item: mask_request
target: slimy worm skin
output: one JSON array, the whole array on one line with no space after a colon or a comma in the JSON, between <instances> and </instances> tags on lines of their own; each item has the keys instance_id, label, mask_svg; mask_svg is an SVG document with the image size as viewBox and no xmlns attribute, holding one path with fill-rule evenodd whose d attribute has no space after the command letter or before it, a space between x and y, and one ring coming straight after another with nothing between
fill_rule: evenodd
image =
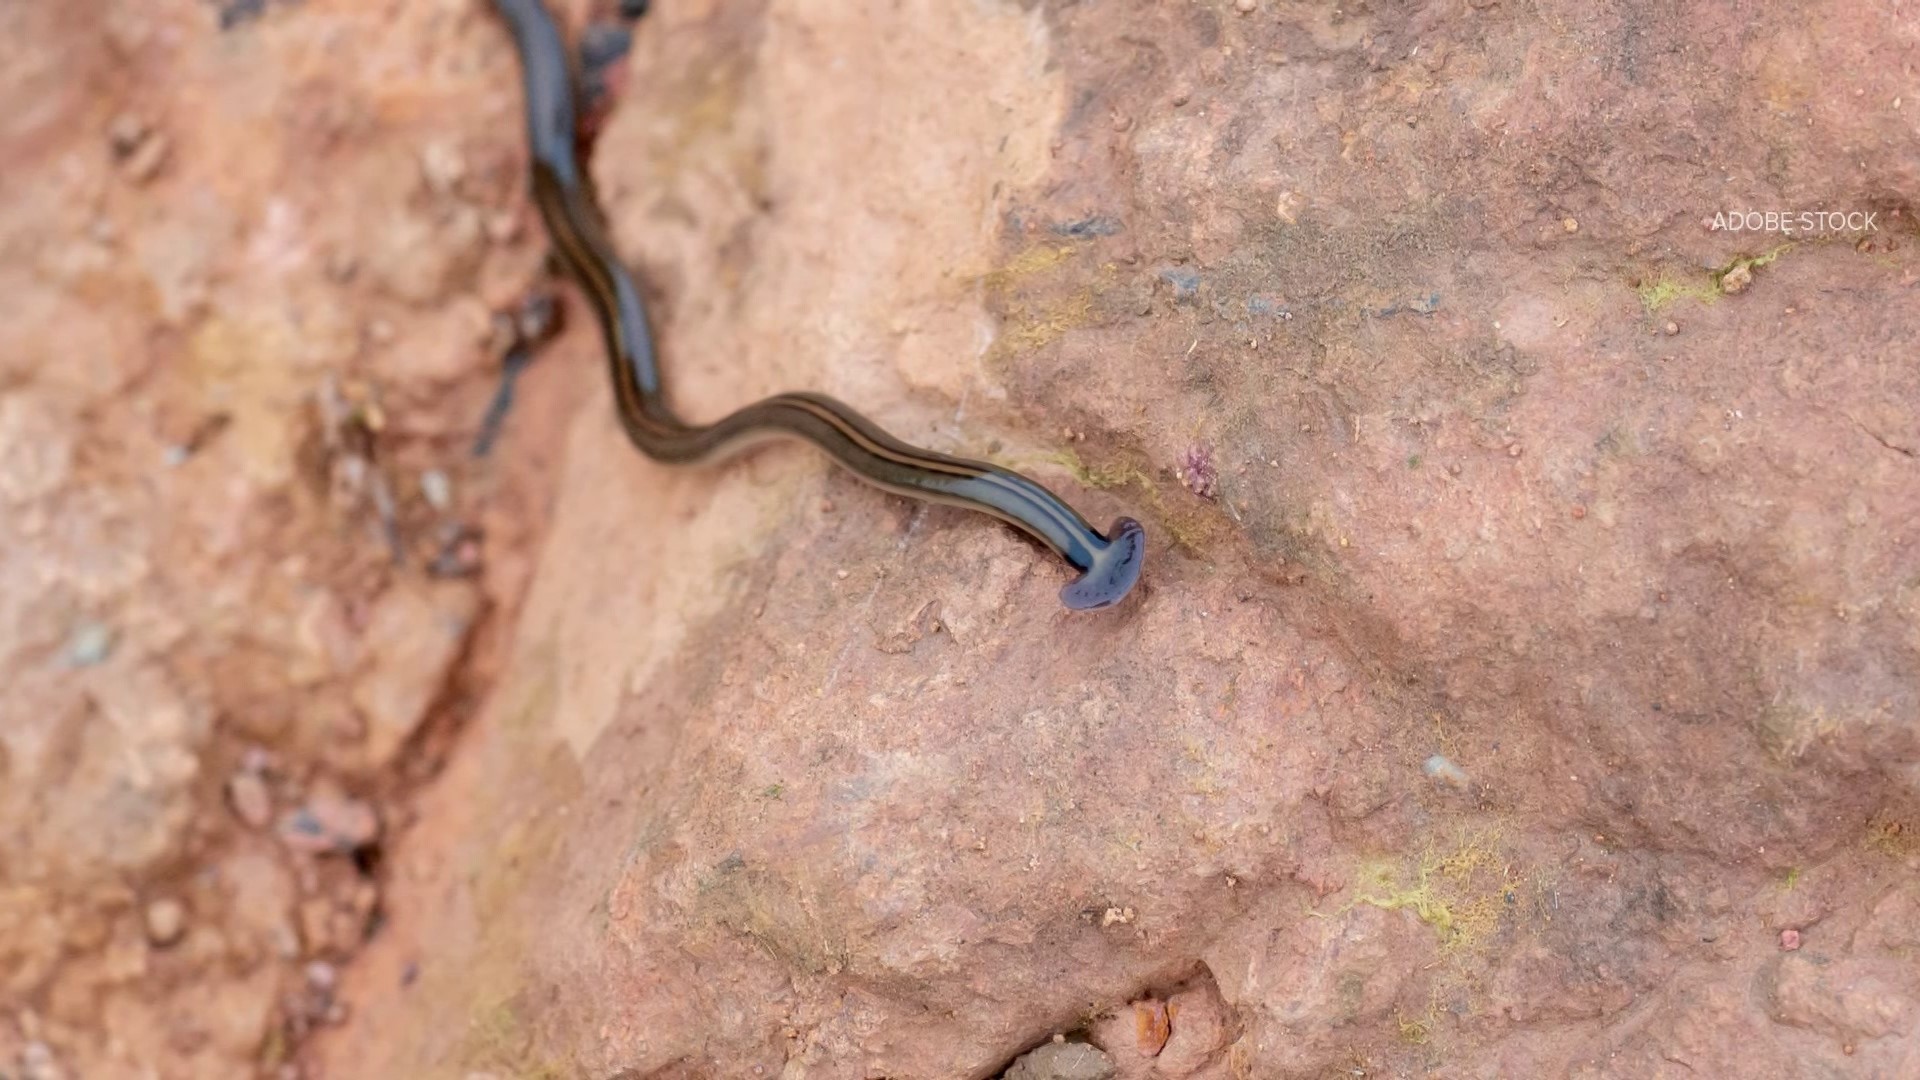
<instances>
[{"instance_id":1,"label":"slimy worm skin","mask_svg":"<svg viewBox=\"0 0 1920 1080\"><path fill-rule=\"evenodd\" d=\"M511 30L521 59L530 147L532 196L551 236L556 256L589 296L605 337L619 418L631 443L650 459L671 465L713 462L763 439L783 437L809 441L866 483L896 494L990 514L1031 535L1080 573L1059 592L1068 609L1087 610L1113 606L1130 592L1143 572L1146 536L1140 523L1122 516L1104 536L1043 485L1010 470L909 446L836 399L812 392L784 393L747 406L708 426L689 426L668 405L647 315L637 288L612 248L580 157L573 73L562 34L540 0L493 0Z\"/></svg>"}]
</instances>

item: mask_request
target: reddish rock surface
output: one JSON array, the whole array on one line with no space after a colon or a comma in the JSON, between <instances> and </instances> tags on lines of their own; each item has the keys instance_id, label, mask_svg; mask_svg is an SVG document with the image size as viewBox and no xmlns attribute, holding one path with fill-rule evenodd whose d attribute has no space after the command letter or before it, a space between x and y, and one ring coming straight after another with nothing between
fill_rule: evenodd
<instances>
[{"instance_id":1,"label":"reddish rock surface","mask_svg":"<svg viewBox=\"0 0 1920 1080\"><path fill-rule=\"evenodd\" d=\"M7 178L0 216L0 610L0 1070L6 1077L218 1077L283 1074L310 1029L348 1016L305 991L308 959L353 956L380 921L382 825L404 822L407 792L442 763L500 636L479 614L517 598L539 504L540 447L482 464L464 456L489 392L488 305L509 302L540 254L486 243L466 223L519 206L519 169L509 142L491 159L472 154L457 189L424 182L421 145L487 125L469 109L473 62L507 63L477 30L472 50L431 44L485 24L467 4L271 3L0 4L0 160ZM485 526L498 554L475 580L425 582L422 572L448 525ZM572 391L531 378L515 424L550 429ZM454 493L443 510L422 497L424 476L444 473ZM405 253L386 249L396 236L429 238ZM382 515L405 560L394 566ZM409 344L432 327L434 352Z\"/></svg>"},{"instance_id":2,"label":"reddish rock surface","mask_svg":"<svg viewBox=\"0 0 1920 1080\"><path fill-rule=\"evenodd\" d=\"M1920 20L1892 5L1763 10L1720 4L661 4L643 25L594 164L620 242L652 294L676 400L697 418L790 386L833 392L915 441L1030 469L1100 521L1131 512L1153 538L1143 594L1092 618L1059 610L1060 566L994 522L876 495L797 447L712 470L661 470L621 442L582 307L530 381L495 465L463 458L488 392L487 320L536 279L542 247L524 216L516 75L506 38L477 1L273 3L222 33L215 4L169 3L0 9L9 172L0 266L12 334L0 368L0 1063L76 1076L620 1077L949 1078L1107 1067L1117 1076L1914 1076L1920 1065L1920 330ZM1715 214L1749 210L1872 212L1876 227L1794 237L1713 229ZM475 583L423 579L449 516L485 526L487 564ZM329 844L288 843L281 822L319 806ZM456 513L435 511L420 484L429 469L453 473ZM379 483L397 495L398 569L379 525Z\"/></svg>"}]
</instances>

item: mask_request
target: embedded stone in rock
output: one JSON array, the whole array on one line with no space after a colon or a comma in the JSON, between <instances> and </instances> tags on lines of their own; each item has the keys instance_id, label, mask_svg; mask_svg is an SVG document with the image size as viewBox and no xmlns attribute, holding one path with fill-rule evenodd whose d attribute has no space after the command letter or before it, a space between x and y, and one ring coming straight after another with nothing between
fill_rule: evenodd
<instances>
[{"instance_id":1,"label":"embedded stone in rock","mask_svg":"<svg viewBox=\"0 0 1920 1080\"><path fill-rule=\"evenodd\" d=\"M393 586L379 599L362 642L368 668L354 684L353 700L367 722L366 763L375 769L386 766L423 721L465 647L480 605L479 593L468 583L428 584L405 582Z\"/></svg>"},{"instance_id":2,"label":"embedded stone in rock","mask_svg":"<svg viewBox=\"0 0 1920 1080\"><path fill-rule=\"evenodd\" d=\"M235 773L228 781L227 788L228 801L236 817L250 828L258 829L266 826L271 819L273 808L272 798L264 778L255 772L243 770Z\"/></svg>"},{"instance_id":3,"label":"embedded stone in rock","mask_svg":"<svg viewBox=\"0 0 1920 1080\"><path fill-rule=\"evenodd\" d=\"M156 946L169 946L179 941L185 931L187 919L186 909L177 899L163 898L150 902L145 913L145 921L148 939Z\"/></svg>"},{"instance_id":4,"label":"embedded stone in rock","mask_svg":"<svg viewBox=\"0 0 1920 1080\"><path fill-rule=\"evenodd\" d=\"M346 794L330 783L320 784L303 805L282 818L279 827L280 838L291 849L311 854L347 854L369 846L378 836L380 829L379 815L369 803Z\"/></svg>"},{"instance_id":5,"label":"embedded stone in rock","mask_svg":"<svg viewBox=\"0 0 1920 1080\"><path fill-rule=\"evenodd\" d=\"M1117 1073L1113 1062L1098 1049L1086 1042L1048 1042L1021 1056L1003 1075L1003 1080L1109 1080Z\"/></svg>"}]
</instances>

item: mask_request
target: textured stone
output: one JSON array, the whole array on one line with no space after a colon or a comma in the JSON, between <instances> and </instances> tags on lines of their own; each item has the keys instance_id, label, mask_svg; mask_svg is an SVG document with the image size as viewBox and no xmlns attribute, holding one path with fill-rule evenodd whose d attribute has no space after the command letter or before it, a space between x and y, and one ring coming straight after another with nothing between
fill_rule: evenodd
<instances>
[{"instance_id":1,"label":"textured stone","mask_svg":"<svg viewBox=\"0 0 1920 1080\"><path fill-rule=\"evenodd\" d=\"M1782 1022L1813 1028L1850 1043L1899 1033L1913 1035L1916 1010L1914 987L1920 980L1909 963L1848 959L1823 962L1797 955L1782 961L1773 986L1773 1011Z\"/></svg>"},{"instance_id":2,"label":"textured stone","mask_svg":"<svg viewBox=\"0 0 1920 1080\"><path fill-rule=\"evenodd\" d=\"M598 390L572 437L551 535L482 744L413 834L448 856L393 907L393 937L436 959L410 992L367 983L360 1041L327 1047L344 1072L407 1074L438 1058L404 1033L447 1029L501 996L502 951L554 997L517 1019L527 1072L552 1057L605 1073L683 1070L815 1077L992 1075L1058 1032L1084 1032L1141 1075L1416 1075L1444 1065L1469 1075L1902 1075L1902 986L1886 981L1882 890L1913 868L1920 723L1915 461L1920 323L1897 317L1920 274L1907 208L1888 234L1806 244L1703 227L1719 209L1867 202L1920 187L1899 65L1920 61L1920 36L1890 13L1832 1L1791 16L1706 4L1470 5L1452 14L1141 3L970 10L873 5L659 10L635 31L632 78L593 160L620 250L644 269L679 407L707 419L780 386L832 391L911 438L1020 464L1100 521L1133 512L1153 537L1143 594L1100 619L1058 612L1059 564L991 521L872 494L801 449L767 449L717 471L668 471L629 454ZM600 356L590 326L556 346ZM1822 957L1843 980L1782 967Z\"/></svg>"},{"instance_id":3,"label":"textured stone","mask_svg":"<svg viewBox=\"0 0 1920 1080\"><path fill-rule=\"evenodd\" d=\"M229 777L227 784L227 798L234 815L244 824L253 829L263 828L271 821L273 809L272 797L264 778L256 772L241 769Z\"/></svg>"},{"instance_id":4,"label":"textured stone","mask_svg":"<svg viewBox=\"0 0 1920 1080\"><path fill-rule=\"evenodd\" d=\"M778 388L834 392L909 439L1030 469L1095 518L1142 516L1152 541L1142 595L1097 619L1057 611L1058 564L996 523L871 492L792 446L706 470L667 470L633 455L610 419L596 332L577 300L491 468L467 472L460 452L484 397L476 302L507 310L545 253L527 205L511 48L482 3L227 4L257 17L218 34L201 0L0 6L7 198L0 202L0 683L0 986L39 1009L10 1011L0 1049L71 1076L235 1076L256 1067L278 991L301 983L289 918L303 890L354 1011L320 1056L327 1075L981 1076L1117 1018L1113 1064L1147 1075L1920 1076L1911 976L1920 774L1915 329L1913 21L1885 5L1509 4L1346 6L1147 3L666 5L634 29L632 69L592 162L622 257L641 270L676 402L703 420ZM293 854L226 821L218 783L247 733L273 746L288 786L339 769L383 793L447 764L394 860L372 953L348 963L373 905L350 859ZM505 673L462 672L420 760L399 760L450 677L429 602L381 627L435 541L408 478L437 466L457 479L461 509L532 479L485 514L486 584L506 611L550 504L556 521L518 624L452 649ZM323 504L307 403L328 374L366 384L410 562L393 568L372 519ZM1876 231L1805 239L1712 228L1717 212L1779 207L1876 211ZM100 899L110 883L189 904L193 926L149 966L140 908ZM61 649L86 621L114 628L113 650L70 668ZM371 836L358 816L314 831L338 852ZM551 434L579 397L572 439Z\"/></svg>"},{"instance_id":5,"label":"textured stone","mask_svg":"<svg viewBox=\"0 0 1920 1080\"><path fill-rule=\"evenodd\" d=\"M187 923L187 912L183 904L173 898L161 898L148 903L145 913L145 922L148 939L156 946L169 946L177 943L186 931Z\"/></svg>"},{"instance_id":6,"label":"textured stone","mask_svg":"<svg viewBox=\"0 0 1920 1080\"><path fill-rule=\"evenodd\" d=\"M367 666L354 685L353 700L367 723L365 750L369 764L384 768L418 727L442 689L455 662L459 659L479 608L479 592L463 583L429 585L410 583L397 584L380 597L360 646Z\"/></svg>"},{"instance_id":7,"label":"textured stone","mask_svg":"<svg viewBox=\"0 0 1920 1080\"><path fill-rule=\"evenodd\" d=\"M1003 1080L1110 1080L1117 1074L1114 1065L1100 1050L1084 1042L1049 1042L1019 1057L1003 1075Z\"/></svg>"},{"instance_id":8,"label":"textured stone","mask_svg":"<svg viewBox=\"0 0 1920 1080\"><path fill-rule=\"evenodd\" d=\"M370 846L379 836L381 824L378 812L370 803L348 794L332 781L319 782L303 803L282 817L278 829L280 840L292 850L308 854L348 854Z\"/></svg>"}]
</instances>

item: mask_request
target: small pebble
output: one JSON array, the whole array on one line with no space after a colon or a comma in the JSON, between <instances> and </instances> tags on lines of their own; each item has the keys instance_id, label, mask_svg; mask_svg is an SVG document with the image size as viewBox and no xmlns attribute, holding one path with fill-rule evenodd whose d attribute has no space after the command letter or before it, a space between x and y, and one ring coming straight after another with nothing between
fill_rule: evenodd
<instances>
[{"instance_id":1,"label":"small pebble","mask_svg":"<svg viewBox=\"0 0 1920 1080\"><path fill-rule=\"evenodd\" d=\"M1142 1057L1154 1057L1160 1054L1171 1035L1171 1016L1166 1002L1156 998L1149 998L1133 1003L1135 1015L1136 1048Z\"/></svg>"},{"instance_id":2,"label":"small pebble","mask_svg":"<svg viewBox=\"0 0 1920 1080\"><path fill-rule=\"evenodd\" d=\"M265 781L257 771L240 771L228 779L226 792L229 804L235 815L243 823L253 829L264 828L271 820L273 809L272 798Z\"/></svg>"},{"instance_id":3,"label":"small pebble","mask_svg":"<svg viewBox=\"0 0 1920 1080\"><path fill-rule=\"evenodd\" d=\"M163 898L152 901L147 907L145 913L146 930L149 941L156 946L163 947L172 945L179 941L185 931L187 914L183 905L177 899Z\"/></svg>"},{"instance_id":4,"label":"small pebble","mask_svg":"<svg viewBox=\"0 0 1920 1080\"><path fill-rule=\"evenodd\" d=\"M429 190L438 195L449 195L467 175L467 166L459 147L448 141L434 141L426 144L420 152L420 165L422 176Z\"/></svg>"},{"instance_id":5,"label":"small pebble","mask_svg":"<svg viewBox=\"0 0 1920 1080\"><path fill-rule=\"evenodd\" d=\"M63 1080L64 1074L56 1062L51 1047L38 1039L27 1043L20 1053L21 1080Z\"/></svg>"},{"instance_id":6,"label":"small pebble","mask_svg":"<svg viewBox=\"0 0 1920 1080\"><path fill-rule=\"evenodd\" d=\"M64 664L70 668L91 667L104 662L111 654L115 641L114 631L103 623L88 621L77 627L69 639L63 651Z\"/></svg>"},{"instance_id":7,"label":"small pebble","mask_svg":"<svg viewBox=\"0 0 1920 1080\"><path fill-rule=\"evenodd\" d=\"M1577 233L1579 226L1577 220L1571 217L1565 217L1561 223L1564 231L1569 234Z\"/></svg>"},{"instance_id":8,"label":"small pebble","mask_svg":"<svg viewBox=\"0 0 1920 1080\"><path fill-rule=\"evenodd\" d=\"M289 848L311 854L348 853L367 847L378 837L380 829L378 814L370 804L339 791L322 789L310 795L305 805L283 817L279 825L279 836Z\"/></svg>"},{"instance_id":9,"label":"small pebble","mask_svg":"<svg viewBox=\"0 0 1920 1080\"><path fill-rule=\"evenodd\" d=\"M1587 511L1585 507L1581 505L1575 505L1570 512L1572 518L1576 520L1580 520L1585 518Z\"/></svg>"},{"instance_id":10,"label":"small pebble","mask_svg":"<svg viewBox=\"0 0 1920 1080\"><path fill-rule=\"evenodd\" d=\"M420 476L420 487L422 495L433 509L443 514L452 506L452 494L451 481L446 473L439 469L429 469Z\"/></svg>"},{"instance_id":11,"label":"small pebble","mask_svg":"<svg viewBox=\"0 0 1920 1080\"><path fill-rule=\"evenodd\" d=\"M1801 945L1801 935L1798 930L1789 928L1781 931L1779 936L1780 948L1784 951L1797 951Z\"/></svg>"},{"instance_id":12,"label":"small pebble","mask_svg":"<svg viewBox=\"0 0 1920 1080\"><path fill-rule=\"evenodd\" d=\"M144 139L125 161L126 174L137 183L144 183L155 177L164 165L170 152L170 142L164 134L153 133Z\"/></svg>"},{"instance_id":13,"label":"small pebble","mask_svg":"<svg viewBox=\"0 0 1920 1080\"><path fill-rule=\"evenodd\" d=\"M1665 324L1663 329L1665 334L1669 336L1677 335L1679 331L1679 326L1674 322L1670 321Z\"/></svg>"},{"instance_id":14,"label":"small pebble","mask_svg":"<svg viewBox=\"0 0 1920 1080\"><path fill-rule=\"evenodd\" d=\"M1243 15L1250 14L1257 10L1257 0L1235 0L1235 7L1238 12Z\"/></svg>"},{"instance_id":15,"label":"small pebble","mask_svg":"<svg viewBox=\"0 0 1920 1080\"><path fill-rule=\"evenodd\" d=\"M1431 779L1457 789L1464 790L1470 786L1470 779L1467 773L1456 764L1443 755L1436 754L1428 758L1423 765L1423 772Z\"/></svg>"},{"instance_id":16,"label":"small pebble","mask_svg":"<svg viewBox=\"0 0 1920 1080\"><path fill-rule=\"evenodd\" d=\"M1743 291L1751 284L1753 275L1749 266L1743 263L1734 267L1721 277L1720 286L1723 293L1728 294L1737 294Z\"/></svg>"},{"instance_id":17,"label":"small pebble","mask_svg":"<svg viewBox=\"0 0 1920 1080\"><path fill-rule=\"evenodd\" d=\"M305 976L309 987L317 992L329 993L337 986L338 972L336 966L324 960L317 960L309 963L305 969Z\"/></svg>"}]
</instances>

